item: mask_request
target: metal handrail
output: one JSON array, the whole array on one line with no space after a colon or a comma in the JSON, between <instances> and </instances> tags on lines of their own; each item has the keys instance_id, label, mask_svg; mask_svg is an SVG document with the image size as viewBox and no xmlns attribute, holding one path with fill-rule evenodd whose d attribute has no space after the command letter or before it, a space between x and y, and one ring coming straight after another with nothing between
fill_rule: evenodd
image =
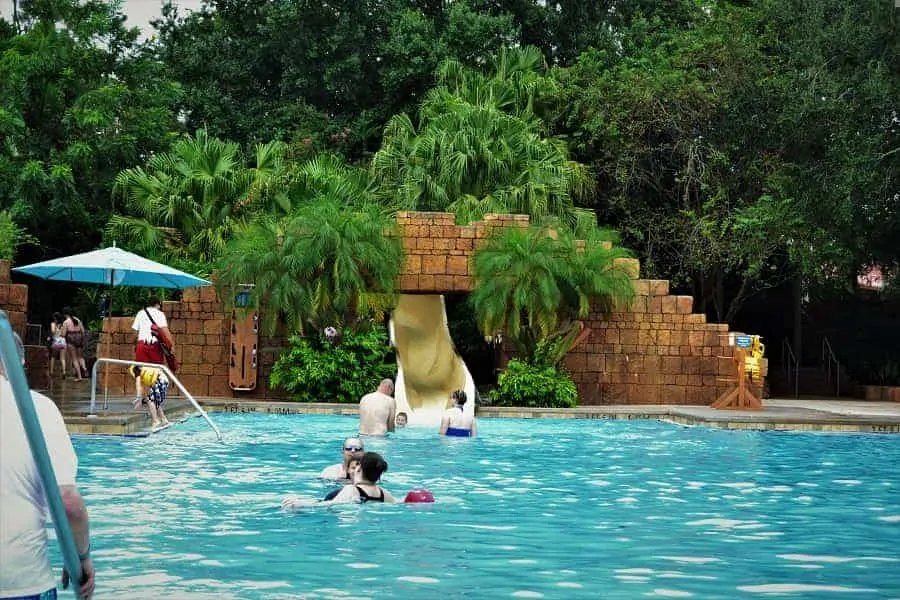
<instances>
[{"instance_id":1,"label":"metal handrail","mask_svg":"<svg viewBox=\"0 0 900 600\"><path fill-rule=\"evenodd\" d=\"M782 360L784 367L785 375L789 383L791 383L791 368L793 365L793 372L794 394L795 398L799 398L799 361L794 353L790 343L786 337L782 341ZM785 355L787 355L788 361L785 363Z\"/></svg>"},{"instance_id":2,"label":"metal handrail","mask_svg":"<svg viewBox=\"0 0 900 600\"><path fill-rule=\"evenodd\" d=\"M98 365L102 362L112 364L118 364L128 366L138 366L156 368L161 369L167 376L178 388L197 410L216 434L219 441L222 441L222 433L199 404L187 390L170 369L167 365L117 359L102 357L97 357L92 368L90 413L89 411L88 417L96 417L95 410L97 386L97 375ZM108 401L105 407L108 408Z\"/></svg>"},{"instance_id":3,"label":"metal handrail","mask_svg":"<svg viewBox=\"0 0 900 600\"><path fill-rule=\"evenodd\" d=\"M832 379L832 364L835 381L835 396L840 397L840 364L826 335L822 337L822 347L821 356L822 362L826 371L827 382L831 383Z\"/></svg>"},{"instance_id":4,"label":"metal handrail","mask_svg":"<svg viewBox=\"0 0 900 600\"><path fill-rule=\"evenodd\" d=\"M44 489L44 493L60 547L64 564L73 579L73 589L76 600L80 600L79 584L83 574L76 542L67 515L41 426L36 411L30 389L14 338L12 328L5 311L0 310L0 355L22 423L29 447Z\"/></svg>"}]
</instances>

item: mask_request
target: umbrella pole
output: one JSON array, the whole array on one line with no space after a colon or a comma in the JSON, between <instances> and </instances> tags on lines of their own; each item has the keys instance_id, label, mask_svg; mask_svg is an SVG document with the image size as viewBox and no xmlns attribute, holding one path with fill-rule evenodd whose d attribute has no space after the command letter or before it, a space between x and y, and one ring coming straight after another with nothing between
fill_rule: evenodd
<instances>
[{"instance_id":1,"label":"umbrella pole","mask_svg":"<svg viewBox=\"0 0 900 600\"><path fill-rule=\"evenodd\" d=\"M114 285L114 270L111 270L110 275L109 302L106 308L106 313L104 317L104 328L109 329L107 326L107 319L111 317L113 295L112 293ZM106 361L104 369L104 409L108 410L109 406L108 395L108 375L109 363ZM107 357L109 357L111 342L112 331L111 330L107 332L106 352Z\"/></svg>"}]
</instances>

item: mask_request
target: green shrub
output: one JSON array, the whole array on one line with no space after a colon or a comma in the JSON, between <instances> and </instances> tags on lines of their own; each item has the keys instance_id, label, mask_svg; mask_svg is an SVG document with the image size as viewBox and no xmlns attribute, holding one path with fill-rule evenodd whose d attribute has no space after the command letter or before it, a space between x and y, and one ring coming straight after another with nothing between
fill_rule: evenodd
<instances>
[{"instance_id":1,"label":"green shrub","mask_svg":"<svg viewBox=\"0 0 900 600\"><path fill-rule=\"evenodd\" d=\"M372 392L383 378L395 376L396 368L393 354L386 332L380 327L360 332L344 331L342 341L337 345L333 345L322 335L314 337L291 337L289 349L279 357L273 367L270 381L273 386L280 386L290 393L295 400L309 402L327 402L356 403L364 393Z\"/></svg>"},{"instance_id":2,"label":"green shrub","mask_svg":"<svg viewBox=\"0 0 900 600\"><path fill-rule=\"evenodd\" d=\"M17 249L24 244L32 244L37 245L37 239L26 233L24 229L18 226L7 209L0 212L0 260L6 260L11 261L14 259Z\"/></svg>"},{"instance_id":3,"label":"green shrub","mask_svg":"<svg viewBox=\"0 0 900 600\"><path fill-rule=\"evenodd\" d=\"M571 408L576 406L578 394L575 384L568 374L551 366L535 366L516 360L510 360L506 369L498 378L498 384L491 396L491 404L502 406L549 407Z\"/></svg>"}]
</instances>

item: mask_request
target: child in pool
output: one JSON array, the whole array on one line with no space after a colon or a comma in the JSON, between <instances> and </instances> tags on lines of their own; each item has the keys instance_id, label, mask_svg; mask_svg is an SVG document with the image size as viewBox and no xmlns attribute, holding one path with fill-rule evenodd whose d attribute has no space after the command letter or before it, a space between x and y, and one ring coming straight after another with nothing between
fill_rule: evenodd
<instances>
[{"instance_id":1,"label":"child in pool","mask_svg":"<svg viewBox=\"0 0 900 600\"><path fill-rule=\"evenodd\" d=\"M141 404L146 405L152 421L151 428L156 429L170 424L163 409L169 386L169 380L163 371L158 368L133 365L129 368L129 372L135 379L136 395L133 408L137 409ZM144 397L144 387L148 396Z\"/></svg>"}]
</instances>

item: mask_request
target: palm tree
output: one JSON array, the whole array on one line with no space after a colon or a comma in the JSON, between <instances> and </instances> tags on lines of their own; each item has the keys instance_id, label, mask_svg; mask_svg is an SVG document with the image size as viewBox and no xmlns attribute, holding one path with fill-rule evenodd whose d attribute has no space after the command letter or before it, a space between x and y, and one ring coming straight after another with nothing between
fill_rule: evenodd
<instances>
[{"instance_id":1,"label":"palm tree","mask_svg":"<svg viewBox=\"0 0 900 600\"><path fill-rule=\"evenodd\" d=\"M385 208L366 201L358 186L361 182L353 171L330 159L314 160L306 165L294 191L307 191L306 197L291 198L295 208L286 216L265 215L238 229L234 238L226 247L218 263L217 285L233 291L244 284L254 284L254 303L269 308L263 314L268 328L273 330L278 315L283 314L291 331L302 330L307 326L320 330L327 326L358 326L369 317L390 305L402 264L403 254L399 236L392 232L395 222Z\"/></svg>"},{"instance_id":2,"label":"palm tree","mask_svg":"<svg viewBox=\"0 0 900 600\"><path fill-rule=\"evenodd\" d=\"M181 139L173 145L171 151L152 156L145 166L124 170L115 178L113 193L125 199L128 215L114 215L107 226L107 236L145 254L168 260L186 259L209 263L221 252L232 235L235 227L246 215L264 207L283 204L284 188L287 184L283 158L284 148L278 141L256 147L254 167L248 168L245 164L238 145L208 136L205 130L199 130L194 137Z\"/></svg>"},{"instance_id":3,"label":"palm tree","mask_svg":"<svg viewBox=\"0 0 900 600\"><path fill-rule=\"evenodd\" d=\"M589 190L590 179L584 166L569 160L565 143L543 136L545 125L538 116L537 107L545 103L553 88L552 81L540 73L540 56L529 49L514 49L500 53L491 75L486 76L452 62L443 63L438 73L440 85L429 93L421 107L419 128L407 115L396 115L386 124L382 148L373 157L371 171L382 201L398 208L455 212L461 222L477 219L489 212L530 214L534 223L552 217L573 226L575 222L574 200Z\"/></svg>"},{"instance_id":4,"label":"palm tree","mask_svg":"<svg viewBox=\"0 0 900 600\"><path fill-rule=\"evenodd\" d=\"M474 256L475 287L471 296L479 326L487 337L502 333L512 341L520 357L527 362L539 361L555 367L563 358L583 326L579 320L587 316L593 302L599 302L601 310L607 312L630 302L635 292L627 267L615 259L629 257L629 252L603 241L604 232L594 231L581 247L570 233L541 226L527 228L509 228L492 237Z\"/></svg>"}]
</instances>

